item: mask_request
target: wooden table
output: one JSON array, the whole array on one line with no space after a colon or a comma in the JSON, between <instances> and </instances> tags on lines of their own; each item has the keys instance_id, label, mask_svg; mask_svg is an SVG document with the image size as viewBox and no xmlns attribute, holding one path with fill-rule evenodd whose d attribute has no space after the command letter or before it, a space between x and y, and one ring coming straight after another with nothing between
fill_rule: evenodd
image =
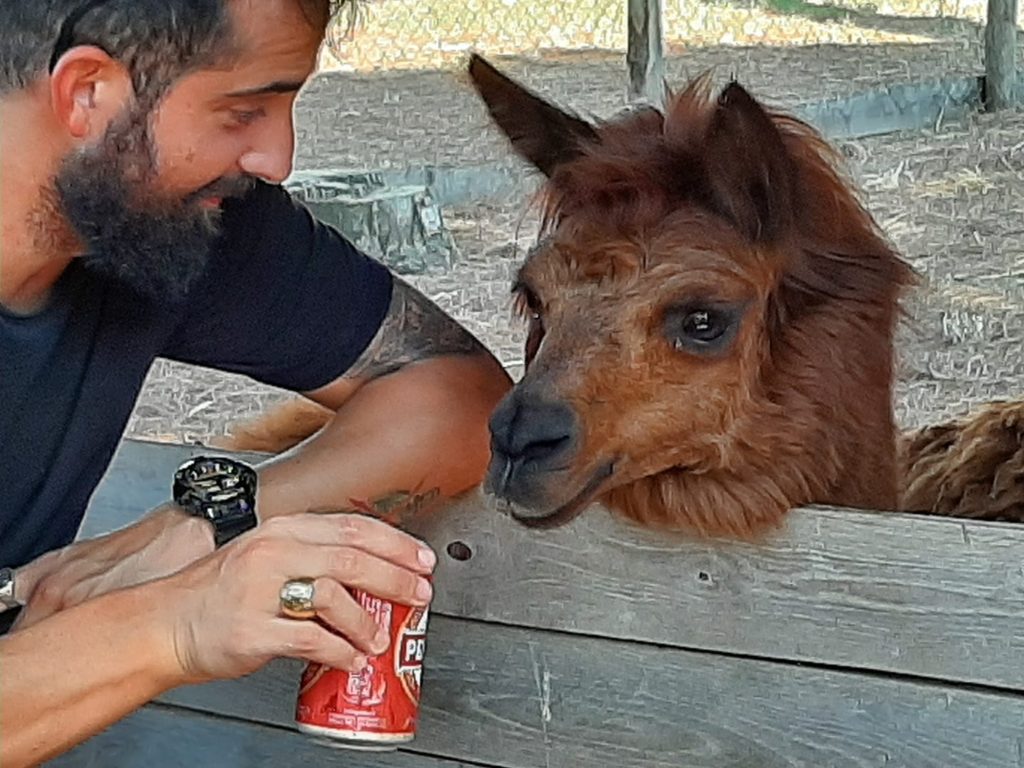
<instances>
[{"instance_id":1,"label":"wooden table","mask_svg":"<svg viewBox=\"0 0 1024 768\"><path fill-rule=\"evenodd\" d=\"M519 527L480 496L472 496L421 532L441 553L428 644L420 736L406 752L372 755L323 747L293 730L293 707L301 663L283 660L244 680L175 690L51 765L139 768L217 768L317 766L451 768L462 766L609 768L742 768L878 766L1000 768L1024 765L1024 526L811 508L793 513L784 529L760 546L702 542L635 530L596 507L567 528L539 533ZM173 467L200 448L126 442L91 506L82 535L93 535L123 525L166 499ZM448 543L467 544L473 557L463 562L446 555Z\"/></svg>"}]
</instances>

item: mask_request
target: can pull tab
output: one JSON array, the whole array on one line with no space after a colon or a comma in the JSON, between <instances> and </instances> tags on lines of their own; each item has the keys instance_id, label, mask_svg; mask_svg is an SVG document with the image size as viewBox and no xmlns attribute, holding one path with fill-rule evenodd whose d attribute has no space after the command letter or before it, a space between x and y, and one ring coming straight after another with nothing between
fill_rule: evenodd
<instances>
[{"instance_id":1,"label":"can pull tab","mask_svg":"<svg viewBox=\"0 0 1024 768\"><path fill-rule=\"evenodd\" d=\"M453 559L462 562L470 560L473 555L472 551L468 545L461 541L456 541L448 544L446 551L449 556Z\"/></svg>"}]
</instances>

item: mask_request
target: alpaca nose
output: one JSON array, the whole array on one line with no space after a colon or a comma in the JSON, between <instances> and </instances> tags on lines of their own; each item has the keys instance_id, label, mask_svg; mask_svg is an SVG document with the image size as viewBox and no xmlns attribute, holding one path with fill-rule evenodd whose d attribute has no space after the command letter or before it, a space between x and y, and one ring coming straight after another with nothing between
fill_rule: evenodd
<instances>
[{"instance_id":1,"label":"alpaca nose","mask_svg":"<svg viewBox=\"0 0 1024 768\"><path fill-rule=\"evenodd\" d=\"M563 403L538 401L521 397L514 392L497 407L490 420L491 444L494 460L503 462L506 482L510 479L510 475L518 471L541 470L548 469L570 452L576 442L577 422L575 414L569 406Z\"/></svg>"}]
</instances>

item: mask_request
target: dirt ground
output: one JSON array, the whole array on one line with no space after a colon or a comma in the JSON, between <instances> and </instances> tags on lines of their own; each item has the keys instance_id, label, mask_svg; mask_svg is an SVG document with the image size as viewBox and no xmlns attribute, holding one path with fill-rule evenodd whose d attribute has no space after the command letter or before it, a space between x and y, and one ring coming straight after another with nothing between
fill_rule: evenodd
<instances>
[{"instance_id":1,"label":"dirt ground","mask_svg":"<svg viewBox=\"0 0 1024 768\"><path fill-rule=\"evenodd\" d=\"M452 166L503 163L509 159L503 139L491 129L489 117L459 67L417 70L382 70L368 73L324 72L307 87L298 106L297 164L301 168L387 168L426 165ZM802 102L838 97L887 84L918 82L940 77L978 73L982 58L978 28L961 20L893 19L889 22L927 42L916 43L773 46L718 45L702 47L673 46L666 60L666 80L674 87L709 69L720 83L733 76L772 106L791 107ZM505 71L563 106L587 116L608 117L627 106L626 71L622 52L593 50L566 52L548 51L538 56L486 56Z\"/></svg>"},{"instance_id":2,"label":"dirt ground","mask_svg":"<svg viewBox=\"0 0 1024 768\"><path fill-rule=\"evenodd\" d=\"M961 414L975 403L1024 394L1024 113L1012 112L939 126L930 131L844 142L841 146L871 211L926 282L908 301L909 317L899 336L900 365L896 404L899 421L907 427ZM377 167L428 164L515 163L465 84L452 72L440 71L363 74L331 72L318 76L301 98L298 110L298 168ZM781 106L885 83L974 70L973 33L960 22L934 22L956 30L932 45L829 46L692 49L668 62L673 83L715 64L724 77L735 74L758 95ZM516 267L535 233L535 219L524 206L531 183L524 175L523 195L444 210L445 219L462 253L458 265L450 272L414 277L413 282L479 336L517 376L521 370L522 329L509 312L509 288ZM224 433L230 422L247 419L290 395L236 376L160 361L153 366L127 432L134 438L200 443ZM622 56L595 54L544 60L510 59L503 66L564 105L603 117L625 104Z\"/></svg>"}]
</instances>

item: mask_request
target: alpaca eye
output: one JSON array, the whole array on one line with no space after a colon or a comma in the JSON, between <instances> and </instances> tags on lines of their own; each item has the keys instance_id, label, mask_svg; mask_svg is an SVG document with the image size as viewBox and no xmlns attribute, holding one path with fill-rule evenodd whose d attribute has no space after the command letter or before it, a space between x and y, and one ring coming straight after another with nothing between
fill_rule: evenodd
<instances>
[{"instance_id":1,"label":"alpaca eye","mask_svg":"<svg viewBox=\"0 0 1024 768\"><path fill-rule=\"evenodd\" d=\"M671 308L665 315L665 334L672 345L677 351L701 354L715 353L723 351L735 336L741 314L741 308L729 306L689 306Z\"/></svg>"},{"instance_id":2,"label":"alpaca eye","mask_svg":"<svg viewBox=\"0 0 1024 768\"><path fill-rule=\"evenodd\" d=\"M530 364L536 355L544 338L545 332L543 321L539 313L533 313L530 318L529 328L525 346L524 355L525 369L528 369Z\"/></svg>"},{"instance_id":3,"label":"alpaca eye","mask_svg":"<svg viewBox=\"0 0 1024 768\"><path fill-rule=\"evenodd\" d=\"M535 292L531 288L521 281L517 281L513 286L512 291L521 310L530 321L540 320L541 312L541 303Z\"/></svg>"}]
</instances>

